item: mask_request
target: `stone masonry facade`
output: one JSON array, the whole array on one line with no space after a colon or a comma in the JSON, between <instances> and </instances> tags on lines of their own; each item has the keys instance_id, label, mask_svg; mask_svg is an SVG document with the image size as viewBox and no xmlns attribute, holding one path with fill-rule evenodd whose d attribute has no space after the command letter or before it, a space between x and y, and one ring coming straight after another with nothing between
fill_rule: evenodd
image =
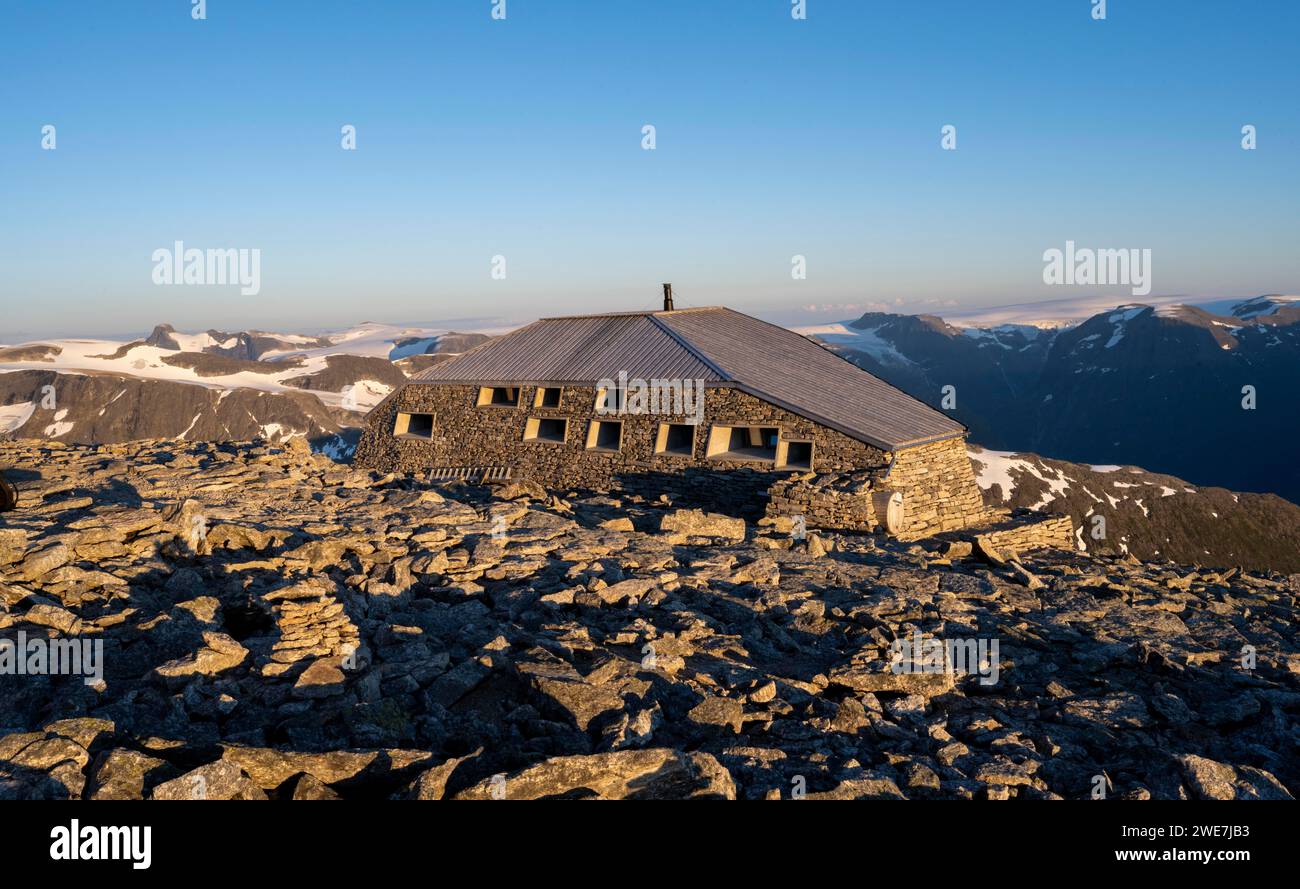
<instances>
[{"instance_id":1,"label":"stone masonry facade","mask_svg":"<svg viewBox=\"0 0 1300 889\"><path fill-rule=\"evenodd\" d=\"M976 481L964 438L959 437L898 451L882 482L886 487L903 494L905 525L901 536L920 537L971 526L985 521L986 515L981 492Z\"/></svg>"},{"instance_id":2,"label":"stone masonry facade","mask_svg":"<svg viewBox=\"0 0 1300 889\"><path fill-rule=\"evenodd\" d=\"M618 485L654 483L655 478L719 471L747 470L766 484L790 472L761 461L710 459L706 455L710 427L717 425L777 427L785 441L812 441L814 470L828 472L888 466L891 454L730 387L708 387L703 397L703 420L697 427L691 456L654 453L659 423L687 423L681 415L604 415L597 413L595 386L564 386L559 408L533 407L537 386L520 386L519 406L477 406L478 385L408 384L374 410L356 452L357 465L388 471L415 472L447 467L512 466L515 478L527 478L545 485L572 488L598 488ZM616 453L586 449L588 426L593 420L622 421L622 446ZM569 421L564 443L523 440L528 418L555 418ZM394 425L398 412L433 415L432 437L393 436Z\"/></svg>"},{"instance_id":3,"label":"stone masonry facade","mask_svg":"<svg viewBox=\"0 0 1300 889\"><path fill-rule=\"evenodd\" d=\"M652 500L665 495L676 504L709 506L741 513L766 510L767 515L803 515L809 527L870 532L882 530L881 496L900 491L903 498L903 526L896 531L900 537L915 539L988 521L963 440L959 437L893 452L884 451L731 387L706 388L702 421L696 429L691 456L654 453L660 423L687 423L683 415L610 415L597 412L595 386L564 386L558 408L533 407L538 386L519 386L518 406L478 405L478 385L412 384L405 386L375 409L356 452L357 465L388 471L409 472L468 467L511 467L513 479L529 479L551 487L627 490ZM813 442L812 471L784 468L768 462L707 457L709 431L715 425L777 427L783 440ZM589 423L601 420L622 422L621 446L616 452L586 448ZM554 418L568 421L563 443L524 440L529 418ZM432 430L428 435L394 435L398 413L433 415Z\"/></svg>"},{"instance_id":4,"label":"stone masonry facade","mask_svg":"<svg viewBox=\"0 0 1300 889\"><path fill-rule=\"evenodd\" d=\"M892 492L902 493L903 505L902 526L896 530L899 537L913 539L982 524L991 518L984 505L962 437L897 451L886 466L858 472L805 473L780 480L772 486L767 515L802 515L810 528L874 532L885 526L884 502Z\"/></svg>"},{"instance_id":5,"label":"stone masonry facade","mask_svg":"<svg viewBox=\"0 0 1300 889\"><path fill-rule=\"evenodd\" d=\"M882 469L843 473L802 473L776 481L770 488L766 513L769 518L802 516L809 528L877 533L884 523L884 517L878 514L874 502L880 476L884 474Z\"/></svg>"}]
</instances>

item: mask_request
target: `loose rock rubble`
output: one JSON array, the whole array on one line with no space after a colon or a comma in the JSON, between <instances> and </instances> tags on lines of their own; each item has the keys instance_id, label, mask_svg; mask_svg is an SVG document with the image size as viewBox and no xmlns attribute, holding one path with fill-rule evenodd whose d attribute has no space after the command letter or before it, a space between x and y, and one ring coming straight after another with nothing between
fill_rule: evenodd
<instances>
[{"instance_id":1,"label":"loose rock rubble","mask_svg":"<svg viewBox=\"0 0 1300 889\"><path fill-rule=\"evenodd\" d=\"M1057 551L1007 552L1005 542L934 540L910 543L822 531L795 538L776 523L754 525L629 494L584 495L521 484L485 487L358 471L297 447L162 442L78 448L28 441L0 443L0 461L19 488L19 509L0 518L0 638L101 643L102 676L60 675L0 668L0 798L444 799L449 798L1291 798L1300 788L1300 647L1295 624L1300 577L1150 564ZM899 640L997 640L997 671L895 670Z\"/></svg>"}]
</instances>

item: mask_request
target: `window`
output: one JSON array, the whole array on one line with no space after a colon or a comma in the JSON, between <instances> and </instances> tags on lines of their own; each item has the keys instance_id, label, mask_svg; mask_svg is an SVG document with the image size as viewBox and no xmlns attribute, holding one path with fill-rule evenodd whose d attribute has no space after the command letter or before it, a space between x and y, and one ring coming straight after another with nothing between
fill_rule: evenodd
<instances>
[{"instance_id":1,"label":"window","mask_svg":"<svg viewBox=\"0 0 1300 889\"><path fill-rule=\"evenodd\" d=\"M598 386L595 407L597 412L618 413L622 408L626 392L623 388L617 386L611 387Z\"/></svg>"},{"instance_id":2,"label":"window","mask_svg":"<svg viewBox=\"0 0 1300 889\"><path fill-rule=\"evenodd\" d=\"M715 426L711 428L707 451L707 456L711 459L775 462L780 430L776 427L722 426Z\"/></svg>"},{"instance_id":3,"label":"window","mask_svg":"<svg viewBox=\"0 0 1300 889\"><path fill-rule=\"evenodd\" d=\"M812 441L782 441L778 443L777 454L777 466L782 468L812 470L813 445Z\"/></svg>"},{"instance_id":4,"label":"window","mask_svg":"<svg viewBox=\"0 0 1300 889\"><path fill-rule=\"evenodd\" d=\"M433 429L434 415L430 414L398 412L396 420L393 435L400 437L404 436L408 437L433 438Z\"/></svg>"},{"instance_id":5,"label":"window","mask_svg":"<svg viewBox=\"0 0 1300 889\"><path fill-rule=\"evenodd\" d=\"M567 431L567 420L556 418L529 418L525 427L524 441L536 441L561 444L565 442Z\"/></svg>"},{"instance_id":6,"label":"window","mask_svg":"<svg viewBox=\"0 0 1300 889\"><path fill-rule=\"evenodd\" d=\"M536 391L534 402L534 406L540 408L557 408L560 406L562 389L558 387L538 387Z\"/></svg>"},{"instance_id":7,"label":"window","mask_svg":"<svg viewBox=\"0 0 1300 889\"><path fill-rule=\"evenodd\" d=\"M660 423L656 440L655 453L661 455L684 456L688 457L693 456L696 425L687 424L674 424Z\"/></svg>"},{"instance_id":8,"label":"window","mask_svg":"<svg viewBox=\"0 0 1300 889\"><path fill-rule=\"evenodd\" d=\"M595 450L615 452L619 451L621 447L622 421L601 421L593 420L590 424L586 444L587 450Z\"/></svg>"},{"instance_id":9,"label":"window","mask_svg":"<svg viewBox=\"0 0 1300 889\"><path fill-rule=\"evenodd\" d=\"M519 387L480 387L477 403L478 406L517 406L519 397Z\"/></svg>"}]
</instances>

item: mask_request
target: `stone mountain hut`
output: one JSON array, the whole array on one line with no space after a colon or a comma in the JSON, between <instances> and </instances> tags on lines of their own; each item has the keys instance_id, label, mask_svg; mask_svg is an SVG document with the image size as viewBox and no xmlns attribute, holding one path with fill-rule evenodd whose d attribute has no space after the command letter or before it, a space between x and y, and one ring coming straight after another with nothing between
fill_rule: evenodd
<instances>
[{"instance_id":1,"label":"stone mountain hut","mask_svg":"<svg viewBox=\"0 0 1300 889\"><path fill-rule=\"evenodd\" d=\"M372 410L356 453L357 465L384 471L427 473L433 478L527 478L552 487L633 490L653 498L665 492L676 502L713 491L721 499L764 499L768 514L805 515L808 526L887 531L911 538L966 527L984 516L965 443L966 427L800 334L723 307L673 309L670 285L666 285L664 310L544 318L417 374Z\"/></svg>"}]
</instances>

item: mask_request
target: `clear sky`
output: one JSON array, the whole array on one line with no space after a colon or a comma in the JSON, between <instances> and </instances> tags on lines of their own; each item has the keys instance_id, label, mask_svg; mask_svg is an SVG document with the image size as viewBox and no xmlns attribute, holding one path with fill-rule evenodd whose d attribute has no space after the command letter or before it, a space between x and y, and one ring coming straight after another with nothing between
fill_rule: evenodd
<instances>
[{"instance_id":1,"label":"clear sky","mask_svg":"<svg viewBox=\"0 0 1300 889\"><path fill-rule=\"evenodd\" d=\"M1155 294L1246 295L1300 291L1300 3L1290 0L1109 0L1105 21L1094 21L1089 0L806 0L807 20L792 19L790 0L507 0L505 21L492 19L493 0L208 0L206 21L191 18L191 0L3 0L0 7L0 343L52 334L138 333L163 320L182 328L326 328L372 320L410 323L653 307L662 281L674 281L680 305L721 303L785 321L801 306L827 307L807 316L839 321L874 305L910 310L1034 301L1090 291L1044 285L1042 252L1069 239L1085 246L1151 248ZM262 292L242 297L236 287L154 286L152 253L179 240L195 248L259 248ZM941 127L957 126L957 151L940 148ZM1242 126L1257 127L1258 149L1242 150ZM356 151L340 148L343 125L356 126ZM806 256L807 279L791 279L793 255ZM56 126L56 150L42 150L42 126ZM506 279L490 277L494 255L506 257ZM656 149L642 149L644 125L656 127Z\"/></svg>"}]
</instances>

